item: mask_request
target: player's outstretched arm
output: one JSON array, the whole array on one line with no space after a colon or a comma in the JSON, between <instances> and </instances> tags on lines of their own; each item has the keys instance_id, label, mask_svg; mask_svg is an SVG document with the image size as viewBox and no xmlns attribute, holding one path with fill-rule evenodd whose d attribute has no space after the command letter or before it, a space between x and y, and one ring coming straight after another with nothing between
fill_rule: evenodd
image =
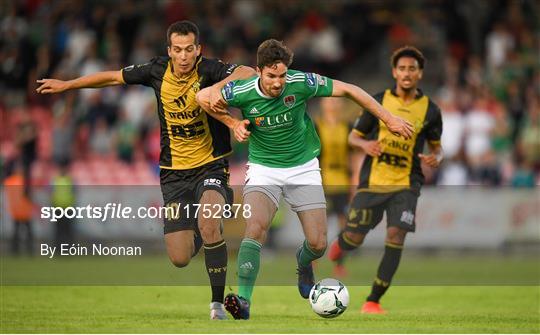
<instances>
[{"instance_id":1,"label":"player's outstretched arm","mask_svg":"<svg viewBox=\"0 0 540 335\"><path fill-rule=\"evenodd\" d=\"M366 109L379 119L385 123L390 131L394 133L403 136L406 140L412 137L414 130L414 126L407 121L394 115L387 110L372 97L358 86L337 80L333 80L333 89L332 96L337 97L346 97L354 101L361 106Z\"/></svg>"},{"instance_id":2,"label":"player's outstretched arm","mask_svg":"<svg viewBox=\"0 0 540 335\"><path fill-rule=\"evenodd\" d=\"M46 78L35 81L41 85L35 90L39 93L44 94L60 93L68 90L84 88L97 88L125 84L122 74L122 71L106 71L102 72L99 72L67 81Z\"/></svg>"},{"instance_id":3,"label":"player's outstretched arm","mask_svg":"<svg viewBox=\"0 0 540 335\"><path fill-rule=\"evenodd\" d=\"M249 120L241 120L237 119L227 112L226 108L224 112L215 112L211 110L210 105L210 98L212 87L207 87L196 94L196 99L200 107L208 113L211 116L219 121L224 124L233 131L233 135L239 142L243 142L247 140L250 134L247 128L249 124ZM225 108L228 106L226 101L223 100Z\"/></svg>"},{"instance_id":4,"label":"player's outstretched arm","mask_svg":"<svg viewBox=\"0 0 540 335\"><path fill-rule=\"evenodd\" d=\"M211 86L209 98L209 107L212 112L227 113L226 108L226 104L221 93L221 90L228 82L241 79L247 79L256 75L256 71L252 68L247 66L239 66L227 77Z\"/></svg>"}]
</instances>

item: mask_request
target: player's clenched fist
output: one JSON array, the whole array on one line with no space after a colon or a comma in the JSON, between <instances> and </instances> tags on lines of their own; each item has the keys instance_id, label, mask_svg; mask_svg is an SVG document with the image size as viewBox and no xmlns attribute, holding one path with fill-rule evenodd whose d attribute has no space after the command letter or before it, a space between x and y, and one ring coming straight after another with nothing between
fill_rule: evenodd
<instances>
[{"instance_id":1,"label":"player's clenched fist","mask_svg":"<svg viewBox=\"0 0 540 335\"><path fill-rule=\"evenodd\" d=\"M236 124L234 125L233 132L235 138L240 142L245 142L248 138L251 133L248 129L247 129L250 123L250 121L246 119L242 120L237 120Z\"/></svg>"},{"instance_id":2,"label":"player's clenched fist","mask_svg":"<svg viewBox=\"0 0 540 335\"><path fill-rule=\"evenodd\" d=\"M418 156L422 161L424 163L430 167L433 168L437 168L442 160L442 155L437 155L433 153L426 155L420 153Z\"/></svg>"},{"instance_id":3,"label":"player's clenched fist","mask_svg":"<svg viewBox=\"0 0 540 335\"><path fill-rule=\"evenodd\" d=\"M378 141L374 140L375 141L366 141L362 144L362 148L366 153L366 154L371 156L373 157L377 157L381 155L382 151L381 147Z\"/></svg>"}]
</instances>

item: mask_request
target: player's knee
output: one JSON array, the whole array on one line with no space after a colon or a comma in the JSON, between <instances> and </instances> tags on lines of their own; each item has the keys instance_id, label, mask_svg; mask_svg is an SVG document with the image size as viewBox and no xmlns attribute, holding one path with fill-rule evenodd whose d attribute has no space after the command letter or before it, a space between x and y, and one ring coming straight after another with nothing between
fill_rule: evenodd
<instances>
[{"instance_id":1,"label":"player's knee","mask_svg":"<svg viewBox=\"0 0 540 335\"><path fill-rule=\"evenodd\" d=\"M213 239L221 236L220 229L220 221L216 219L205 219L204 221L200 221L199 224L199 228L203 241L213 240Z\"/></svg>"},{"instance_id":2,"label":"player's knee","mask_svg":"<svg viewBox=\"0 0 540 335\"><path fill-rule=\"evenodd\" d=\"M404 244L407 231L404 230L396 227L390 227L387 229L386 242L398 245L402 245Z\"/></svg>"},{"instance_id":3,"label":"player's knee","mask_svg":"<svg viewBox=\"0 0 540 335\"><path fill-rule=\"evenodd\" d=\"M185 267L190 263L191 257L186 255L173 255L175 256L170 256L170 260L172 264L176 267L181 268Z\"/></svg>"},{"instance_id":4,"label":"player's knee","mask_svg":"<svg viewBox=\"0 0 540 335\"><path fill-rule=\"evenodd\" d=\"M308 240L308 244L311 250L312 250L318 253L324 253L327 247L327 242L325 237L321 237L311 241Z\"/></svg>"},{"instance_id":5,"label":"player's knee","mask_svg":"<svg viewBox=\"0 0 540 335\"><path fill-rule=\"evenodd\" d=\"M349 231L345 231L344 234L348 241L352 242L354 245L359 246L362 244L365 237L365 234L358 233Z\"/></svg>"}]
</instances>

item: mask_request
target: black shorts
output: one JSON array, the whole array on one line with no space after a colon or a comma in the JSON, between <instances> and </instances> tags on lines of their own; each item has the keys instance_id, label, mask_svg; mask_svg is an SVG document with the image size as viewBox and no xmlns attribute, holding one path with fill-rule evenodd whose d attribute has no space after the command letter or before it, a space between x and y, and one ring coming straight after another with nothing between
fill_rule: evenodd
<instances>
[{"instance_id":1,"label":"black shorts","mask_svg":"<svg viewBox=\"0 0 540 335\"><path fill-rule=\"evenodd\" d=\"M327 213L329 214L342 215L346 215L346 210L348 205L349 195L348 193L326 193L327 207Z\"/></svg>"},{"instance_id":2,"label":"black shorts","mask_svg":"<svg viewBox=\"0 0 540 335\"><path fill-rule=\"evenodd\" d=\"M161 169L160 174L160 184L165 206L174 208L181 207L174 212L180 214L173 217L164 217L164 234L184 230L192 230L196 229L198 225L194 207L187 211L182 209L187 205L190 206L198 203L204 191L209 190L217 190L224 198L226 203L232 204L233 200L233 192L229 185L229 166L227 159L221 158L221 159L193 169L183 170Z\"/></svg>"},{"instance_id":3,"label":"black shorts","mask_svg":"<svg viewBox=\"0 0 540 335\"><path fill-rule=\"evenodd\" d=\"M370 230L375 228L379 224L383 217L384 212L386 211L387 221L387 226L393 226L398 227L410 232L414 232L416 227L415 220L415 214L419 192L415 190L405 190L396 192L388 193L357 192L352 201L349 211L347 225L345 229L347 231L365 234Z\"/></svg>"}]
</instances>

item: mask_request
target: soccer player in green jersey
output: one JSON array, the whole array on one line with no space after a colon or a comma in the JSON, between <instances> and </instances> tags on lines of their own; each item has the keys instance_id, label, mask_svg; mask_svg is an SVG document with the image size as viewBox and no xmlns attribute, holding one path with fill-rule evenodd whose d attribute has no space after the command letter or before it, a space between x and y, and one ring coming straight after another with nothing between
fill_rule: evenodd
<instances>
[{"instance_id":1,"label":"soccer player in green jersey","mask_svg":"<svg viewBox=\"0 0 540 335\"><path fill-rule=\"evenodd\" d=\"M327 96L348 97L371 112L393 133L409 138L414 134L412 124L391 114L359 87L312 73L306 73L288 69L293 60L293 53L279 41L271 39L264 42L259 46L257 54L257 76L244 80L230 81L221 91L227 105L241 109L244 120L240 121L230 117L219 119L232 129L237 140L246 140L249 135L249 160L244 191L244 203L252 207L252 215L246 219L245 236L241 243L238 259L239 293L228 295L225 299L225 307L235 319L248 319L252 293L259 269L261 248L282 196L297 214L303 227L305 239L296 254L298 266L298 287L302 297L307 298L314 283L314 277L311 262L323 256L327 243L326 206L319 165L317 157L320 153L320 142L312 121L306 111L306 104L310 98ZM210 90L204 88L196 96L201 107L210 112Z\"/></svg>"}]
</instances>

